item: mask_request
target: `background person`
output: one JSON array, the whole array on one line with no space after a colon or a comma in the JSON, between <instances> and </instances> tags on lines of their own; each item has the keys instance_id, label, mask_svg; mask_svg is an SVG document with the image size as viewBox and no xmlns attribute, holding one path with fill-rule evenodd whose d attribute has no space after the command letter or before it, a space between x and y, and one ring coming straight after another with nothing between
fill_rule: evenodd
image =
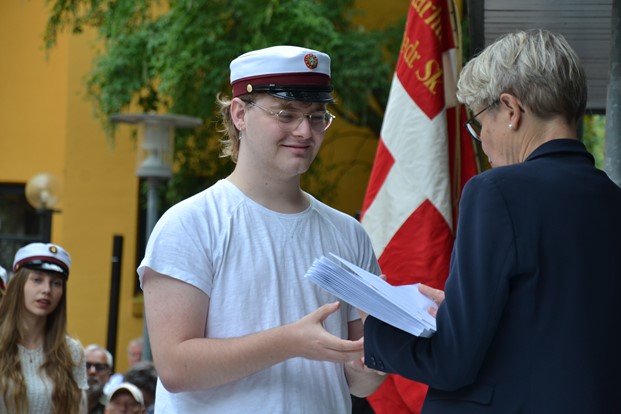
<instances>
[{"instance_id":1,"label":"background person","mask_svg":"<svg viewBox=\"0 0 621 414\"><path fill-rule=\"evenodd\" d=\"M0 413L65 414L83 413L85 409L85 390L87 385L83 350L78 341L68 336L66 329L67 317L66 299L67 295L67 283L71 262L69 254L61 247L55 244L31 243L19 249L16 253L13 265L13 275L9 282L4 296L0 302Z\"/></svg>"},{"instance_id":2,"label":"background person","mask_svg":"<svg viewBox=\"0 0 621 414\"><path fill-rule=\"evenodd\" d=\"M149 413L153 411L156 397L157 377L156 369L152 361L138 361L124 374L124 381L136 385L141 391L143 396L146 409L146 412Z\"/></svg>"},{"instance_id":3,"label":"background person","mask_svg":"<svg viewBox=\"0 0 621 414\"><path fill-rule=\"evenodd\" d=\"M437 312L437 333L431 339L413 337L370 316L365 320L365 360L368 366L430 384L422 413L621 413L621 397L618 391L621 365L621 254L621 189L594 165L594 160L577 137L577 126L585 110L587 99L586 76L576 54L562 36L543 30L506 34L465 65L458 81L458 98L476 114L468 123L494 168L472 178L464 188L459 211L459 220L444 301L442 292L432 289L422 290L441 304Z\"/></svg>"},{"instance_id":4,"label":"background person","mask_svg":"<svg viewBox=\"0 0 621 414\"><path fill-rule=\"evenodd\" d=\"M145 405L142 394L139 388L130 383L124 382L115 387L111 392L110 397L105 409L105 414L141 414L145 412Z\"/></svg>"},{"instance_id":5,"label":"background person","mask_svg":"<svg viewBox=\"0 0 621 414\"><path fill-rule=\"evenodd\" d=\"M142 283L149 334L159 378L155 408L156 413L225 413L267 412L272 413L346 413L351 411L350 392L363 397L376 389L384 378L362 364L361 320L353 309L303 277L316 258L332 252L376 274L380 271L368 237L356 219L326 206L300 188L300 176L308 170L334 117L325 108L331 101L330 56L315 50L291 46L278 46L245 53L231 62L232 99L220 99L224 126L223 153L237 163L232 174L209 188L169 209L155 226L138 272Z\"/></svg>"},{"instance_id":6,"label":"background person","mask_svg":"<svg viewBox=\"0 0 621 414\"><path fill-rule=\"evenodd\" d=\"M139 337L129 341L127 347L127 353L128 365L131 369L137 362L141 361L143 352L144 345L143 338ZM104 394L109 395L112 389L119 385L124 379L124 374L121 372L116 372L110 376L104 387ZM112 355L110 355L110 356L112 360Z\"/></svg>"},{"instance_id":7,"label":"background person","mask_svg":"<svg viewBox=\"0 0 621 414\"><path fill-rule=\"evenodd\" d=\"M110 378L111 372L111 368L113 365L113 356L108 350L97 344L90 344L85 349L87 374L89 387L87 392L88 398L88 414L98 414L103 413L108 399L105 391L105 387Z\"/></svg>"},{"instance_id":8,"label":"background person","mask_svg":"<svg viewBox=\"0 0 621 414\"><path fill-rule=\"evenodd\" d=\"M127 348L127 355L129 367L130 368L132 367L142 359L143 352L144 346L144 342L142 337L138 337L133 339L129 341Z\"/></svg>"},{"instance_id":9,"label":"background person","mask_svg":"<svg viewBox=\"0 0 621 414\"><path fill-rule=\"evenodd\" d=\"M6 288L7 282L8 277L6 269L4 267L0 266L0 299L2 294Z\"/></svg>"}]
</instances>

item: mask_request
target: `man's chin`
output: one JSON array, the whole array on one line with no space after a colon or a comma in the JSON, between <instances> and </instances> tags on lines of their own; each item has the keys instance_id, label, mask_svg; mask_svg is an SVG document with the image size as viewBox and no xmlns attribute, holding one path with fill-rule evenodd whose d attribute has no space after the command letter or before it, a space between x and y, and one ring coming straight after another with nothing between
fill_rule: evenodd
<instances>
[{"instance_id":1,"label":"man's chin","mask_svg":"<svg viewBox=\"0 0 621 414\"><path fill-rule=\"evenodd\" d=\"M103 393L104 386L103 388L103 386L98 379L94 378L94 379L89 378L87 382L89 387L87 391L87 395L90 396L100 397Z\"/></svg>"}]
</instances>

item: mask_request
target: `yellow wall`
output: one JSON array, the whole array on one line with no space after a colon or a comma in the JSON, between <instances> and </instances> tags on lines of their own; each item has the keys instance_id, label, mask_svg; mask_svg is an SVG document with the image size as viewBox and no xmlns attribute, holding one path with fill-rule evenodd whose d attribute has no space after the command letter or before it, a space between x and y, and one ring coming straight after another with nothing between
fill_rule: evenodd
<instances>
[{"instance_id":1,"label":"yellow wall","mask_svg":"<svg viewBox=\"0 0 621 414\"><path fill-rule=\"evenodd\" d=\"M105 136L98 121L94 117L91 103L85 99L84 80L94 55L93 48L96 39L92 32L75 35L62 35L46 61L42 37L47 17L44 0L1 0L0 5L0 183L26 183L30 177L40 172L50 172L60 179L63 189L59 208L62 212L54 215L52 241L63 246L71 253L73 262L68 287L69 331L86 345L94 342L106 346L113 235L124 235L121 291L117 346L117 369L122 371L128 368L124 349L129 340L142 334L142 319L132 313L134 298L138 181L135 175L135 146L129 135L129 127L120 128L113 145ZM350 214L360 209L377 142L367 131L346 130L337 125L332 135L328 134L322 153L327 162L347 162L353 165L342 178L334 206ZM359 0L360 6L373 12L359 18L361 22L387 22L405 15L409 3L402 0L391 0L378 3L373 0Z\"/></svg>"},{"instance_id":2,"label":"yellow wall","mask_svg":"<svg viewBox=\"0 0 621 414\"><path fill-rule=\"evenodd\" d=\"M125 347L130 338L142 335L142 320L132 315L131 309L135 276L135 256L137 205L137 179L135 175L135 148L128 136L119 135L113 147L105 137L98 121L93 118L91 104L85 100L84 80L93 56L92 47L94 36L88 33L78 36L62 36L47 60L43 47L42 35L47 17L43 0L9 0L0 2L0 183L23 183L39 172L49 172L58 177L62 185L61 212L54 215L52 241L65 247L72 255L72 267L68 287L69 331L86 345L95 342L106 346L112 243L114 234L124 235L121 293L118 338L118 368L123 370L127 367Z\"/></svg>"}]
</instances>

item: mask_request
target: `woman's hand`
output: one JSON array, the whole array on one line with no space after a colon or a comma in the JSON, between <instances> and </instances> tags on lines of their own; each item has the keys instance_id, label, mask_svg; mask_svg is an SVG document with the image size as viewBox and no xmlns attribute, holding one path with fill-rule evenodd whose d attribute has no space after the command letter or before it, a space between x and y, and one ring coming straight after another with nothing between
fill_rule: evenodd
<instances>
[{"instance_id":1,"label":"woman's hand","mask_svg":"<svg viewBox=\"0 0 621 414\"><path fill-rule=\"evenodd\" d=\"M419 291L424 295L433 300L437 307L431 307L427 310L433 317L436 317L437 309L444 300L445 296L444 291L430 287L421 283L418 287Z\"/></svg>"}]
</instances>

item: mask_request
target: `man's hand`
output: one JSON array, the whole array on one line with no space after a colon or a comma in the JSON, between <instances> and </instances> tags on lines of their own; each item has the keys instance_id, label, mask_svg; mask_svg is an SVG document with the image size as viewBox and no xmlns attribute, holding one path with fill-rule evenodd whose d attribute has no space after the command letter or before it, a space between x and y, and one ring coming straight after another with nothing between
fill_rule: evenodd
<instances>
[{"instance_id":1,"label":"man's hand","mask_svg":"<svg viewBox=\"0 0 621 414\"><path fill-rule=\"evenodd\" d=\"M387 373L373 369L367 367L364 362L364 357L361 358L347 363L349 369L356 372L365 373L374 373L378 375L383 376L387 375Z\"/></svg>"},{"instance_id":2,"label":"man's hand","mask_svg":"<svg viewBox=\"0 0 621 414\"><path fill-rule=\"evenodd\" d=\"M358 360L363 356L363 343L362 338L356 341L346 340L333 335L324 329L323 325L323 321L338 310L340 306L339 302L324 305L298 321L290 325L294 330L296 346L299 351L299 356L313 360L336 362L343 363Z\"/></svg>"},{"instance_id":3,"label":"man's hand","mask_svg":"<svg viewBox=\"0 0 621 414\"><path fill-rule=\"evenodd\" d=\"M358 359L345 364L345 373L352 395L359 397L365 397L373 393L383 382L386 378L386 373L369 368L364 363L364 357Z\"/></svg>"}]
</instances>

